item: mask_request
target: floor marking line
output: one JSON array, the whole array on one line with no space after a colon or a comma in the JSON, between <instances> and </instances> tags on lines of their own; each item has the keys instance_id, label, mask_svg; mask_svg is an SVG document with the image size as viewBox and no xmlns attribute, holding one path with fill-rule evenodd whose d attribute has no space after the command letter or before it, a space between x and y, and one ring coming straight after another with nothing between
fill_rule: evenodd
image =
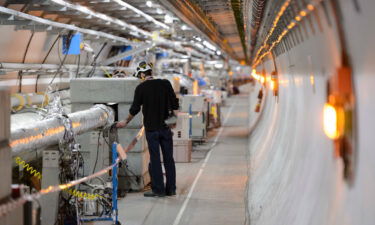
<instances>
[{"instance_id":1,"label":"floor marking line","mask_svg":"<svg viewBox=\"0 0 375 225\"><path fill-rule=\"evenodd\" d=\"M186 209L188 203L191 197L197 183L203 171L212 152L212 149L210 148L211 149L206 156L204 161L197 175L194 180L192 185L189 191L188 195L184 201L184 202L173 224L174 225L178 225L180 222L183 214ZM211 144L212 147L215 146L224 128L224 123L225 125L228 119L229 119L229 115L230 115L234 107L236 102L234 102L234 103L229 110L223 123L223 125L220 129L218 133L217 133L214 141L212 145Z\"/></svg>"}]
</instances>

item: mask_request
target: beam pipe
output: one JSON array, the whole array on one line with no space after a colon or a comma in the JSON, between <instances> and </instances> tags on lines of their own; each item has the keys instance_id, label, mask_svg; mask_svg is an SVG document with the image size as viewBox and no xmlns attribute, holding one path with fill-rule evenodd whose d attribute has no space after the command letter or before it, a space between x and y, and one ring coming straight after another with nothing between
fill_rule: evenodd
<instances>
[{"instance_id":1,"label":"beam pipe","mask_svg":"<svg viewBox=\"0 0 375 225\"><path fill-rule=\"evenodd\" d=\"M70 119L71 123L67 122L67 118L62 116L58 117L55 117L30 124L22 128L16 129L11 131L11 138L10 145L12 149L12 156L15 157L19 156L26 161L30 161L40 156L37 151L50 146L56 145L67 140L63 140L71 130L75 136L98 128L110 126L114 121L114 112L112 108L104 105L96 105L89 109L69 114L66 116ZM68 129L71 124L72 130Z\"/></svg>"},{"instance_id":2,"label":"beam pipe","mask_svg":"<svg viewBox=\"0 0 375 225\"><path fill-rule=\"evenodd\" d=\"M38 64L18 63L0 63L0 70L58 70L60 66L61 65L55 64ZM128 72L131 72L135 70L135 68L129 67L118 67L102 66L99 68L104 69L110 71L116 70L120 70ZM77 69L79 65L67 64L66 64L62 70L65 68L69 71L73 71L74 73ZM81 65L79 66L80 70L90 70L94 67L92 66L85 65Z\"/></svg>"}]
</instances>

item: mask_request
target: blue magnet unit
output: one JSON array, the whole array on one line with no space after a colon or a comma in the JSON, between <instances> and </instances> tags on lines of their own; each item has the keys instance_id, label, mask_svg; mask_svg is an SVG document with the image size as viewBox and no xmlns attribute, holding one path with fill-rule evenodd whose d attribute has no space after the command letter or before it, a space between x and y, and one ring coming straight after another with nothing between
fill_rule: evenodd
<instances>
[{"instance_id":1,"label":"blue magnet unit","mask_svg":"<svg viewBox=\"0 0 375 225\"><path fill-rule=\"evenodd\" d=\"M168 56L168 52L159 52L161 53L156 53L156 59L158 59L167 58Z\"/></svg>"},{"instance_id":2,"label":"blue magnet unit","mask_svg":"<svg viewBox=\"0 0 375 225\"><path fill-rule=\"evenodd\" d=\"M206 86L207 84L207 82L202 78L198 78L198 86Z\"/></svg>"},{"instance_id":3,"label":"blue magnet unit","mask_svg":"<svg viewBox=\"0 0 375 225\"><path fill-rule=\"evenodd\" d=\"M120 51L121 53L132 50L133 49L132 46L123 46ZM125 60L128 61L132 60L133 57L132 56L129 56L125 57L121 60Z\"/></svg>"},{"instance_id":4,"label":"blue magnet unit","mask_svg":"<svg viewBox=\"0 0 375 225\"><path fill-rule=\"evenodd\" d=\"M62 53L65 55L80 55L81 51L80 52L80 48L82 41L82 35L79 33L75 33L77 34L73 34L69 45L68 40L68 35L64 35L62 40L63 42L62 49Z\"/></svg>"}]
</instances>

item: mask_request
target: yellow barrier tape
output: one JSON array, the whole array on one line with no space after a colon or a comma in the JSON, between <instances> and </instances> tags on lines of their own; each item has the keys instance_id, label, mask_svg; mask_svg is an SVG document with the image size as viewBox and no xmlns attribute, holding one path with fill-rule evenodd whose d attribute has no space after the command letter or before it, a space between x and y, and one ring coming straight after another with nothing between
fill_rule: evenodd
<instances>
[{"instance_id":1,"label":"yellow barrier tape","mask_svg":"<svg viewBox=\"0 0 375 225\"><path fill-rule=\"evenodd\" d=\"M18 111L22 109L25 105L25 100L23 96L19 94L15 93L10 96L13 97L14 97L18 99L19 101L19 105L17 107L13 107L12 110L14 111Z\"/></svg>"}]
</instances>

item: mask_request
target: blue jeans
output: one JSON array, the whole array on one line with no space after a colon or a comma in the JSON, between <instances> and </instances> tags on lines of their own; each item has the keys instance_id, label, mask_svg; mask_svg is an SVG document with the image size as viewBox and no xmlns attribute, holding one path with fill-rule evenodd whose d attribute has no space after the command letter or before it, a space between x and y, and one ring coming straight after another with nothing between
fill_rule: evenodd
<instances>
[{"instance_id":1,"label":"blue jeans","mask_svg":"<svg viewBox=\"0 0 375 225\"><path fill-rule=\"evenodd\" d=\"M171 193L176 191L176 173L175 164L173 156L173 145L172 132L168 127L163 129L156 130L150 131L146 131L146 139L147 139L150 156L149 173L150 173L152 190L153 192L158 194ZM159 145L163 155L164 166L166 174L166 184L164 188L164 182L161 164L160 153Z\"/></svg>"}]
</instances>

